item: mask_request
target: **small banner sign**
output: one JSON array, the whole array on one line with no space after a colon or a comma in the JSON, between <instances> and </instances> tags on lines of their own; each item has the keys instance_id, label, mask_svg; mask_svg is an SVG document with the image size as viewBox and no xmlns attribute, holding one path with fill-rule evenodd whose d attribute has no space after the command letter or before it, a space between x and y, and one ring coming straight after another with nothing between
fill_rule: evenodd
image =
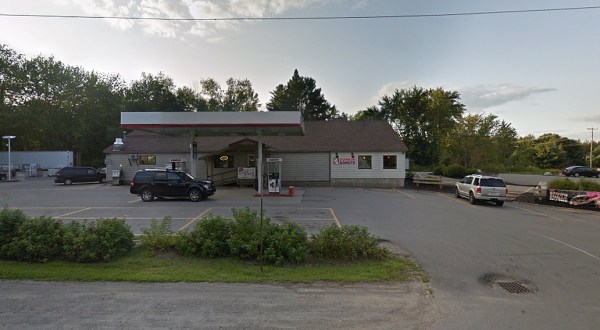
<instances>
[{"instance_id":1,"label":"small banner sign","mask_svg":"<svg viewBox=\"0 0 600 330\"><path fill-rule=\"evenodd\" d=\"M548 200L552 201L565 203L576 206L582 205L583 206L589 206L593 207L600 208L600 192L588 192L576 191L564 190L548 189Z\"/></svg>"},{"instance_id":2,"label":"small banner sign","mask_svg":"<svg viewBox=\"0 0 600 330\"><path fill-rule=\"evenodd\" d=\"M254 167L238 167L238 179L256 179L256 168Z\"/></svg>"},{"instance_id":3,"label":"small banner sign","mask_svg":"<svg viewBox=\"0 0 600 330\"><path fill-rule=\"evenodd\" d=\"M336 165L352 165L356 164L356 158L354 157L337 157L333 159L333 164Z\"/></svg>"}]
</instances>

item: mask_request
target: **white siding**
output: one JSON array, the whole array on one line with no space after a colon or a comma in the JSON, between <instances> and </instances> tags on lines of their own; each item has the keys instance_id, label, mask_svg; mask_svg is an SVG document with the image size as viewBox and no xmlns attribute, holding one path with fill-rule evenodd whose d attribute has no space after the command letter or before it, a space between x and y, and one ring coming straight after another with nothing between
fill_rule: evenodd
<instances>
[{"instance_id":1,"label":"white siding","mask_svg":"<svg viewBox=\"0 0 600 330\"><path fill-rule=\"evenodd\" d=\"M330 159L331 167L331 179L359 179L363 178L368 179L405 179L405 153L399 152L353 152L356 159L355 164L343 164L335 165L334 161L337 153L331 153ZM383 169L383 155L397 155L397 169ZM358 157L364 155L370 155L372 158L372 169L358 169ZM338 153L339 158L347 158L352 156L351 153Z\"/></svg>"},{"instance_id":2,"label":"white siding","mask_svg":"<svg viewBox=\"0 0 600 330\"><path fill-rule=\"evenodd\" d=\"M273 153L269 157L282 158L282 181L285 182L312 181L330 181L329 173L330 169L329 162L329 153Z\"/></svg>"}]
</instances>

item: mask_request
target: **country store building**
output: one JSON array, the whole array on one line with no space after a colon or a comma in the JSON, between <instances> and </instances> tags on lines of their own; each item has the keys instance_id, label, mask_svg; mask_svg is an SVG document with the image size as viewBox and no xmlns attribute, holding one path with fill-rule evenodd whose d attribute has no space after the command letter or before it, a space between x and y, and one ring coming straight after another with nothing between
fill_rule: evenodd
<instances>
[{"instance_id":1,"label":"country store building","mask_svg":"<svg viewBox=\"0 0 600 330\"><path fill-rule=\"evenodd\" d=\"M302 122L298 112L293 114L243 113L221 113L201 114L202 118L195 114L145 113L122 113L122 127L135 129L105 149L108 181L119 180L124 183L130 182L137 170L156 168L176 168L187 172L200 179L214 180L217 185L237 184L242 185L252 185L257 181L265 182L270 166L277 164L282 186L295 185L373 187L403 187L406 174L406 146L387 121L353 121L339 120ZM263 162L264 174L262 178L256 175L256 169Z\"/></svg>"}]
</instances>

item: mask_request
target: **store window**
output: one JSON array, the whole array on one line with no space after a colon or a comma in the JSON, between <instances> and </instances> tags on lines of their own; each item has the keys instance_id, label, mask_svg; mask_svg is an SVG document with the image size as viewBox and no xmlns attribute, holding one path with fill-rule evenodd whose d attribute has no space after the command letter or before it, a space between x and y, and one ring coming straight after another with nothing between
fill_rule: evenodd
<instances>
[{"instance_id":1,"label":"store window","mask_svg":"<svg viewBox=\"0 0 600 330\"><path fill-rule=\"evenodd\" d=\"M384 155L383 158L383 169L397 169L397 156L395 155Z\"/></svg>"},{"instance_id":2,"label":"store window","mask_svg":"<svg viewBox=\"0 0 600 330\"><path fill-rule=\"evenodd\" d=\"M140 155L138 158L139 165L156 165L156 156L154 155Z\"/></svg>"},{"instance_id":3,"label":"store window","mask_svg":"<svg viewBox=\"0 0 600 330\"><path fill-rule=\"evenodd\" d=\"M358 169L372 169L372 156L368 155L359 155L358 158Z\"/></svg>"},{"instance_id":4,"label":"store window","mask_svg":"<svg viewBox=\"0 0 600 330\"><path fill-rule=\"evenodd\" d=\"M214 168L233 168L234 166L234 160L233 155L219 155L221 156L216 156L214 159Z\"/></svg>"}]
</instances>

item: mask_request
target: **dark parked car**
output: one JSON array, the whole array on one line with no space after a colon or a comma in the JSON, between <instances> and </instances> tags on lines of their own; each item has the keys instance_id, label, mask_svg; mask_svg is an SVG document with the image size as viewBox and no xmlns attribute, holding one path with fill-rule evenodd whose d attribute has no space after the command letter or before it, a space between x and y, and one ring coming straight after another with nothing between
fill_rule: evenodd
<instances>
[{"instance_id":1,"label":"dark parked car","mask_svg":"<svg viewBox=\"0 0 600 330\"><path fill-rule=\"evenodd\" d=\"M577 177L581 176L590 177L599 177L600 179L600 171L584 166L571 166L563 169L562 172L565 176L573 176Z\"/></svg>"},{"instance_id":2,"label":"dark parked car","mask_svg":"<svg viewBox=\"0 0 600 330\"><path fill-rule=\"evenodd\" d=\"M106 173L103 172L95 168L89 167L64 167L58 171L55 175L54 183L63 183L66 185L70 185L74 182L95 182L106 183Z\"/></svg>"},{"instance_id":3,"label":"dark parked car","mask_svg":"<svg viewBox=\"0 0 600 330\"><path fill-rule=\"evenodd\" d=\"M156 197L186 197L191 201L196 202L215 194L216 190L214 182L198 180L185 172L159 169L157 170L141 170L136 173L130 185L130 193L139 195L143 201L148 202L152 201Z\"/></svg>"}]
</instances>

